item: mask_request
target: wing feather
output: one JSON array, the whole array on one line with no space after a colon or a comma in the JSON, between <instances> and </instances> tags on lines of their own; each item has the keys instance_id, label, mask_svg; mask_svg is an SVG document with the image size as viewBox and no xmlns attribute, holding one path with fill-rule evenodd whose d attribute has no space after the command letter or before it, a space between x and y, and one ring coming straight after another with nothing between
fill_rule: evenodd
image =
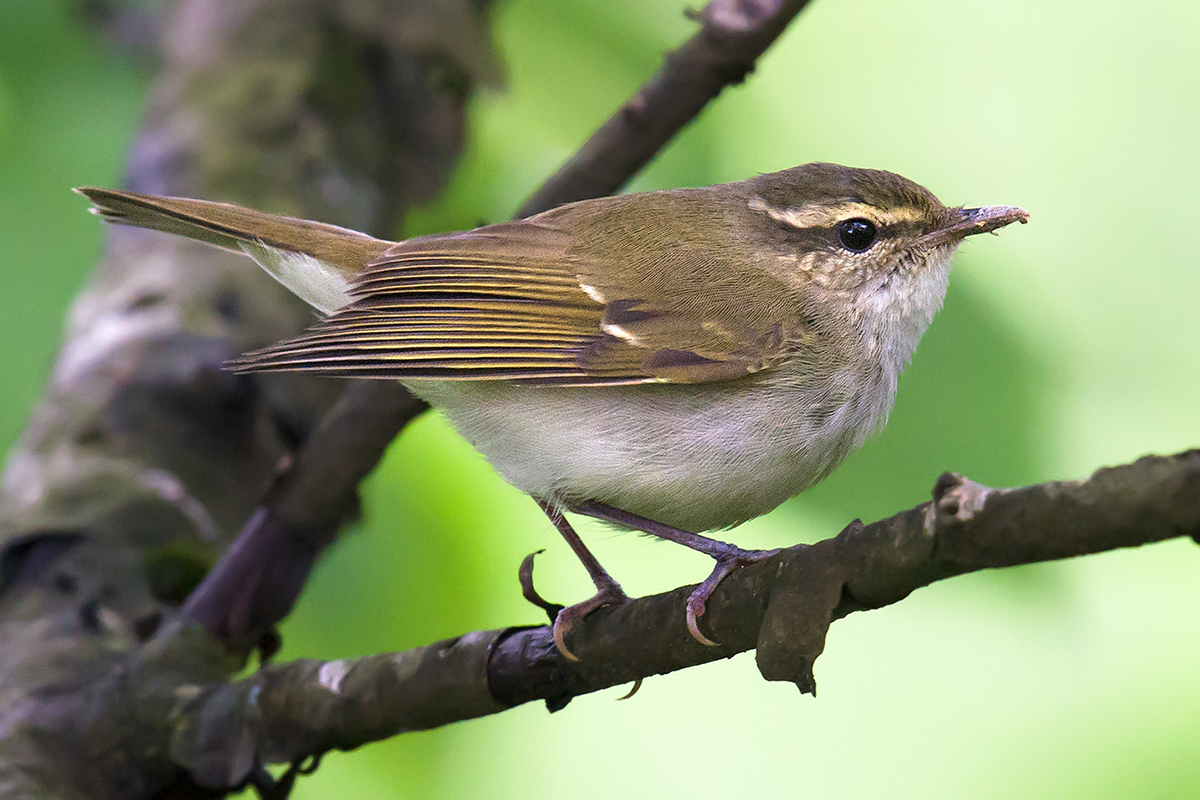
<instances>
[{"instance_id":1,"label":"wing feather","mask_svg":"<svg viewBox=\"0 0 1200 800\"><path fill-rule=\"evenodd\" d=\"M654 233L636 228L641 212L633 207L633 229L623 232L622 249L648 253L648 264L606 264L611 255L557 224L557 211L522 221L396 243L356 276L349 292L353 300L299 337L246 354L231 364L238 371L297 370L346 377L378 377L405 380L503 380L536 385L603 385L660 382L701 382L736 378L776 364L786 345L776 311L749 313L734 291L712 292L703 281L705 270L690 268L713 257L706 241L689 251L653 241ZM664 258L684 260L683 278L697 285L680 287L704 299L697 309L681 303L648 302Z\"/></svg>"}]
</instances>

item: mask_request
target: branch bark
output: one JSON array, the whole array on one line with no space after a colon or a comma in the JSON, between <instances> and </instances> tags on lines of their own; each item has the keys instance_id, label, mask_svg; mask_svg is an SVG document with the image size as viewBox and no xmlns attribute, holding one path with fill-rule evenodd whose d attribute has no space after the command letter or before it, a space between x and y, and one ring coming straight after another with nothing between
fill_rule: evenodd
<instances>
[{"instance_id":1,"label":"branch bark","mask_svg":"<svg viewBox=\"0 0 1200 800\"><path fill-rule=\"evenodd\" d=\"M1055 482L1013 489L992 489L948 473L939 478L931 501L866 526L855 521L839 535L812 545L799 545L733 574L719 586L702 621L722 646L708 649L691 638L683 618L691 585L595 612L573 629L571 647L582 659L570 664L556 650L549 626L481 631L404 652L328 662L306 660L265 668L243 681L212 686L187 706L173 743L174 758L213 786L238 782L240 765L258 761L294 763L332 749L349 749L380 739L498 712L532 700L544 700L555 710L579 695L728 657L753 648L764 679L794 682L802 692L816 693L812 665L823 650L829 624L854 612L884 607L935 581L978 570L1066 558L1187 536L1200 540L1200 449L1169 456L1143 458L1132 464L1100 470L1083 482ZM255 713L227 714L228 709L252 709Z\"/></svg>"},{"instance_id":2,"label":"branch bark","mask_svg":"<svg viewBox=\"0 0 1200 800\"><path fill-rule=\"evenodd\" d=\"M105 254L72 310L67 336L47 390L7 465L0 501L0 795L7 798L207 796L168 755L175 693L231 677L243 664L253 636L219 645L176 622L181 603L255 510L282 464L304 460L299 444L328 435L318 422L343 388L336 382L290 377L242 379L220 369L223 361L247 349L295 334L311 321L311 311L241 257L148 232L111 230ZM426 199L441 185L461 147L465 104L471 86L497 78L480 2L353 0L182 0L162 22L161 71L130 159L127 184L144 191L225 199L387 234L410 204ZM273 539L262 585L295 586L302 583L316 551L309 539L293 536L290 495L315 492L322 472L308 469L299 476L273 482L284 534ZM291 604L286 592L242 592L223 618L250 632ZM302 526L329 535L357 509L352 485Z\"/></svg>"}]
</instances>

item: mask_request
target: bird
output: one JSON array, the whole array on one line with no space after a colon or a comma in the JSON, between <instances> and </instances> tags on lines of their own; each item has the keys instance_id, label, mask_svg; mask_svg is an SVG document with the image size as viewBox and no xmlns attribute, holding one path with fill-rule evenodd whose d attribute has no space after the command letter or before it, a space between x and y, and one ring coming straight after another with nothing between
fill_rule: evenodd
<instances>
[{"instance_id":1,"label":"bird","mask_svg":"<svg viewBox=\"0 0 1200 800\"><path fill-rule=\"evenodd\" d=\"M596 595L559 611L552 627L557 648L571 660L566 633L593 610L630 599L572 529L563 512L576 512L684 545L713 557L715 568L687 599L684 622L697 642L716 645L698 626L713 590L730 573L778 551L748 550L706 535L762 515L821 480L884 424L894 403L898 378L944 300L952 255L964 238L1028 220L1028 213L1016 207L949 208L921 185L892 172L816 162L731 183L618 195L566 204L529 218L393 242L336 226L265 213L223 203L91 187L76 189L107 222L165 231L245 254L325 316L304 333L233 359L230 368L243 372L290 370L336 377L394 379L439 410L506 480L536 501L580 559L596 587Z\"/></svg>"}]
</instances>

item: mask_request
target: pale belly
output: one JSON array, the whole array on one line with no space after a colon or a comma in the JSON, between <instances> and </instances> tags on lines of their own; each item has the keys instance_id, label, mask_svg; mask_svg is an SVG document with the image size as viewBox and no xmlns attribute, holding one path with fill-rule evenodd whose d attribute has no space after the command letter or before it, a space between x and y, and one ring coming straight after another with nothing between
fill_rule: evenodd
<instances>
[{"instance_id":1,"label":"pale belly","mask_svg":"<svg viewBox=\"0 0 1200 800\"><path fill-rule=\"evenodd\" d=\"M847 376L825 381L822 390L783 374L764 379L692 386L641 385L612 387L536 388L493 382L411 381L409 387L440 410L511 484L537 498L569 506L575 501L594 500L686 530L698 532L731 526L763 514L824 477L885 420L894 399L895 380L856 381Z\"/></svg>"}]
</instances>

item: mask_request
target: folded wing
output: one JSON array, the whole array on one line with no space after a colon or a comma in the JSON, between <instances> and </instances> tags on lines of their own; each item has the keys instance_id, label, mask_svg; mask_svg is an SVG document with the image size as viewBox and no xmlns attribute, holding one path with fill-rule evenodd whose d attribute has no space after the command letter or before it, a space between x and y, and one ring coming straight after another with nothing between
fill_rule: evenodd
<instances>
[{"instance_id":1,"label":"folded wing","mask_svg":"<svg viewBox=\"0 0 1200 800\"><path fill-rule=\"evenodd\" d=\"M418 238L395 244L358 275L350 290L353 300L301 336L245 355L231 364L240 371L297 370L342 377L412 380L504 380L537 385L595 385L664 382L691 383L733 379L767 368L780 361L794 341L795 327L783 302L747 311L747 304L704 285L705 272L679 264L680 294L704 297L703 302L679 303L648 300L657 289L640 278L646 267L633 262L644 252L661 271L663 258L685 261L710 257L703 249L663 251L653 240L629 243L635 253L611 264L601 248L591 246L559 225L553 212L527 220L490 226L462 233Z\"/></svg>"}]
</instances>

